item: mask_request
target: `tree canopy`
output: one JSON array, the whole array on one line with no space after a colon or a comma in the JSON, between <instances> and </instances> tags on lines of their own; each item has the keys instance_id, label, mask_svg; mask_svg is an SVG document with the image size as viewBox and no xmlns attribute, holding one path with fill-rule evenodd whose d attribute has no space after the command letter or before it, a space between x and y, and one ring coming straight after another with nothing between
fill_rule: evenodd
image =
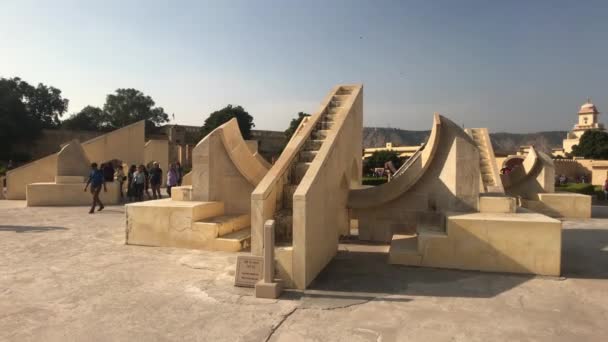
<instances>
[{"instance_id":1,"label":"tree canopy","mask_svg":"<svg viewBox=\"0 0 608 342\"><path fill-rule=\"evenodd\" d=\"M132 88L122 88L116 90L115 94L111 94L107 95L103 110L106 113L109 127L118 128L134 123L141 120L147 120L157 125L164 123L169 121L169 117L162 107L155 107L155 103L151 97L146 95L140 91Z\"/></svg>"},{"instance_id":2,"label":"tree canopy","mask_svg":"<svg viewBox=\"0 0 608 342\"><path fill-rule=\"evenodd\" d=\"M299 112L297 117L291 120L290 124L288 128L285 132L286 140L289 141L293 135L303 119L310 116L311 115L303 112Z\"/></svg>"},{"instance_id":3,"label":"tree canopy","mask_svg":"<svg viewBox=\"0 0 608 342\"><path fill-rule=\"evenodd\" d=\"M395 168L398 169L401 165L401 161L397 152L391 151L381 150L373 152L371 156L365 161L365 167L368 172L372 172L374 168L384 168L387 161L392 161Z\"/></svg>"},{"instance_id":4,"label":"tree canopy","mask_svg":"<svg viewBox=\"0 0 608 342\"><path fill-rule=\"evenodd\" d=\"M587 130L581 137L578 145L574 145L572 149L572 153L574 156L583 157L587 159L608 159L608 133L603 131L593 130Z\"/></svg>"},{"instance_id":5,"label":"tree canopy","mask_svg":"<svg viewBox=\"0 0 608 342\"><path fill-rule=\"evenodd\" d=\"M243 138L247 140L251 138L251 129L256 126L253 122L253 118L243 107L239 106L227 105L227 106L210 114L208 118L206 119L202 128L201 129L201 135L204 137L216 128L234 118L236 118Z\"/></svg>"},{"instance_id":6,"label":"tree canopy","mask_svg":"<svg viewBox=\"0 0 608 342\"><path fill-rule=\"evenodd\" d=\"M102 109L98 107L90 106L83 108L80 112L72 114L70 117L62 122L62 127L69 129L80 130L87 130L106 131L120 128L141 120L146 120L148 129L169 121L169 117L162 107L154 107L155 103L152 98L135 89L117 89L115 93L107 95L105 104Z\"/></svg>"},{"instance_id":7,"label":"tree canopy","mask_svg":"<svg viewBox=\"0 0 608 342\"><path fill-rule=\"evenodd\" d=\"M6 79L0 77L0 159L16 159L12 152L13 144L31 140L37 137L43 128L49 128L56 127L59 123L59 119L67 109L68 100L61 97L61 91L56 88L47 86L41 83L35 88L19 78Z\"/></svg>"},{"instance_id":8,"label":"tree canopy","mask_svg":"<svg viewBox=\"0 0 608 342\"><path fill-rule=\"evenodd\" d=\"M87 106L80 111L80 112L72 114L70 117L62 122L62 127L67 129L76 130L82 130L103 131L108 129L108 118L105 112L101 108L92 106Z\"/></svg>"},{"instance_id":9,"label":"tree canopy","mask_svg":"<svg viewBox=\"0 0 608 342\"><path fill-rule=\"evenodd\" d=\"M52 128L57 127L60 123L59 119L67 110L69 101L61 97L61 90L51 86L47 86L41 83L35 87L16 77L10 79L0 78L0 82L4 93L9 92L11 97L16 97L23 105L30 116L39 122L42 128Z\"/></svg>"}]
</instances>

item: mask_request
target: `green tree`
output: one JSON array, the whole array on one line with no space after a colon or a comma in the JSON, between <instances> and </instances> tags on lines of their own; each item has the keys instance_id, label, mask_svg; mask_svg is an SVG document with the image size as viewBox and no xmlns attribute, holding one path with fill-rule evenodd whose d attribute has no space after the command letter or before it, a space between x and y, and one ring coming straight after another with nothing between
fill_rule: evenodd
<instances>
[{"instance_id":1,"label":"green tree","mask_svg":"<svg viewBox=\"0 0 608 342\"><path fill-rule=\"evenodd\" d=\"M290 123L289 127L284 133L286 137L286 141L289 141L293 135L303 119L310 116L311 115L303 112L299 112L297 118L292 119Z\"/></svg>"},{"instance_id":2,"label":"green tree","mask_svg":"<svg viewBox=\"0 0 608 342\"><path fill-rule=\"evenodd\" d=\"M574 156L583 157L587 159L608 159L608 133L603 131L595 130L587 130L581 137L578 145L574 145L572 149L572 153Z\"/></svg>"},{"instance_id":3,"label":"green tree","mask_svg":"<svg viewBox=\"0 0 608 342\"><path fill-rule=\"evenodd\" d=\"M251 138L251 129L256 126L253 122L253 118L243 107L239 106L227 105L227 106L210 114L208 118L206 119L202 128L201 129L201 135L204 137L216 128L234 118L236 118L243 138L247 140Z\"/></svg>"},{"instance_id":4,"label":"green tree","mask_svg":"<svg viewBox=\"0 0 608 342\"><path fill-rule=\"evenodd\" d=\"M80 111L80 112L72 114L69 118L63 121L61 125L64 128L74 130L80 130L101 131L108 130L109 126L107 114L99 107L87 106Z\"/></svg>"},{"instance_id":5,"label":"green tree","mask_svg":"<svg viewBox=\"0 0 608 342\"><path fill-rule=\"evenodd\" d=\"M16 96L24 106L29 115L38 121L42 128L54 128L60 125L60 117L67 111L69 101L61 97L61 90L51 86L47 86L41 83L35 87L16 77L10 79L0 78L0 82L4 92L11 92L12 96Z\"/></svg>"},{"instance_id":6,"label":"green tree","mask_svg":"<svg viewBox=\"0 0 608 342\"><path fill-rule=\"evenodd\" d=\"M41 84L36 87L32 86L19 78L0 78L0 159L12 159L22 161L26 161L30 158L24 154L19 155L13 152L13 146L18 143L29 142L38 137L42 128L55 128L59 123L59 117L67 110L68 100L61 97L61 90Z\"/></svg>"},{"instance_id":7,"label":"green tree","mask_svg":"<svg viewBox=\"0 0 608 342\"><path fill-rule=\"evenodd\" d=\"M126 126L141 120L147 120L155 125L159 125L169 121L169 117L162 107L155 107L155 103L151 97L146 95L140 91L132 88L122 89L116 89L116 93L107 95L103 110L108 119L108 126L114 129Z\"/></svg>"},{"instance_id":8,"label":"green tree","mask_svg":"<svg viewBox=\"0 0 608 342\"><path fill-rule=\"evenodd\" d=\"M392 151L381 150L373 152L371 156L365 161L365 168L368 172L372 172L374 168L384 168L386 162L391 161L393 162L395 168L398 169L401 165L401 161L398 154Z\"/></svg>"}]
</instances>

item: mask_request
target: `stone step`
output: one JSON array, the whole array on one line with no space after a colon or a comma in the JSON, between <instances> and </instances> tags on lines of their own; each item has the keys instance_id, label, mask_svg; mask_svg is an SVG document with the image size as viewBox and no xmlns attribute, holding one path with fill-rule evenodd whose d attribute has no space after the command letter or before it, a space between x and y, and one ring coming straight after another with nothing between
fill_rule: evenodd
<instances>
[{"instance_id":1,"label":"stone step","mask_svg":"<svg viewBox=\"0 0 608 342\"><path fill-rule=\"evenodd\" d=\"M318 152L319 151L301 151L299 154L299 161L302 162L312 162L313 160L316 156Z\"/></svg>"},{"instance_id":2,"label":"stone step","mask_svg":"<svg viewBox=\"0 0 608 342\"><path fill-rule=\"evenodd\" d=\"M312 136L314 140L323 140L326 138L330 131L328 130L316 130L310 135Z\"/></svg>"},{"instance_id":3,"label":"stone step","mask_svg":"<svg viewBox=\"0 0 608 342\"><path fill-rule=\"evenodd\" d=\"M339 111L343 108L341 107L328 107L327 112L327 114L335 114L339 113Z\"/></svg>"},{"instance_id":4,"label":"stone step","mask_svg":"<svg viewBox=\"0 0 608 342\"><path fill-rule=\"evenodd\" d=\"M285 186L284 184L283 195L283 208L289 209L293 207L293 196L298 186L299 185L290 185L286 184Z\"/></svg>"},{"instance_id":5,"label":"stone step","mask_svg":"<svg viewBox=\"0 0 608 342\"><path fill-rule=\"evenodd\" d=\"M342 95L337 94L332 97L333 102L334 101L346 101L350 96L349 94L343 95Z\"/></svg>"},{"instance_id":6,"label":"stone step","mask_svg":"<svg viewBox=\"0 0 608 342\"><path fill-rule=\"evenodd\" d=\"M482 179L485 181L483 182L488 181L492 181L495 179L491 176L486 174L482 174Z\"/></svg>"},{"instance_id":7,"label":"stone step","mask_svg":"<svg viewBox=\"0 0 608 342\"><path fill-rule=\"evenodd\" d=\"M217 238L213 242L213 250L223 251L228 252L237 252L249 248L251 243L251 229L248 227Z\"/></svg>"},{"instance_id":8,"label":"stone step","mask_svg":"<svg viewBox=\"0 0 608 342\"><path fill-rule=\"evenodd\" d=\"M312 163L307 163L301 162L296 165L294 174L295 178L293 183L294 185L299 184L306 173L311 164Z\"/></svg>"},{"instance_id":9,"label":"stone step","mask_svg":"<svg viewBox=\"0 0 608 342\"><path fill-rule=\"evenodd\" d=\"M317 123L316 128L318 130L330 130L333 126L334 122L332 121L321 121Z\"/></svg>"},{"instance_id":10,"label":"stone step","mask_svg":"<svg viewBox=\"0 0 608 342\"><path fill-rule=\"evenodd\" d=\"M275 226L276 240L283 243L292 241L293 231L293 210L290 208L284 208L274 213L273 217L275 221Z\"/></svg>"},{"instance_id":11,"label":"stone step","mask_svg":"<svg viewBox=\"0 0 608 342\"><path fill-rule=\"evenodd\" d=\"M325 140L320 140L310 139L305 142L304 149L302 150L307 151L318 151L321 147L321 146L324 141Z\"/></svg>"},{"instance_id":12,"label":"stone step","mask_svg":"<svg viewBox=\"0 0 608 342\"><path fill-rule=\"evenodd\" d=\"M251 222L251 218L249 214L237 214L233 215L222 215L199 221L193 223L193 228L210 237L211 238L217 238L249 227Z\"/></svg>"},{"instance_id":13,"label":"stone step","mask_svg":"<svg viewBox=\"0 0 608 342\"><path fill-rule=\"evenodd\" d=\"M352 89L341 88L334 94L337 95L348 95L352 94Z\"/></svg>"},{"instance_id":14,"label":"stone step","mask_svg":"<svg viewBox=\"0 0 608 342\"><path fill-rule=\"evenodd\" d=\"M127 244L136 245L205 249L210 241L214 236L213 232L206 237L204 233L209 231L192 231L195 223L203 220L224 215L224 202L176 201L169 199L157 200L133 203L126 205L127 227Z\"/></svg>"},{"instance_id":15,"label":"stone step","mask_svg":"<svg viewBox=\"0 0 608 342\"><path fill-rule=\"evenodd\" d=\"M447 234L444 229L444 227L417 227L417 234L418 240L417 251L421 254L423 254L429 240L440 238L448 238Z\"/></svg>"},{"instance_id":16,"label":"stone step","mask_svg":"<svg viewBox=\"0 0 608 342\"><path fill-rule=\"evenodd\" d=\"M393 235L389 251L389 256L388 260L389 264L410 265L415 266L419 266L421 262L421 256L418 252L418 237L414 235L402 235L397 234Z\"/></svg>"},{"instance_id":17,"label":"stone step","mask_svg":"<svg viewBox=\"0 0 608 342\"><path fill-rule=\"evenodd\" d=\"M323 120L331 122L334 122L336 118L336 114L324 114L322 118Z\"/></svg>"}]
</instances>

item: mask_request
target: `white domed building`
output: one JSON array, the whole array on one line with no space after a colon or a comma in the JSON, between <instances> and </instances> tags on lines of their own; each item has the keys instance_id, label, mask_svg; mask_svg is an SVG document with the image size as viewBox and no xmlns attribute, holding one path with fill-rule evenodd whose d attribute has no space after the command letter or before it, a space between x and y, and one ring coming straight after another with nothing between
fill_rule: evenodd
<instances>
[{"instance_id":1,"label":"white domed building","mask_svg":"<svg viewBox=\"0 0 608 342\"><path fill-rule=\"evenodd\" d=\"M598 118L600 113L594 104L587 100L587 102L581 106L578 115L578 123L574 125L573 130L568 133L566 139L563 140L563 153L571 153L573 146L578 144L581 137L587 130L605 130L604 125L598 122Z\"/></svg>"}]
</instances>

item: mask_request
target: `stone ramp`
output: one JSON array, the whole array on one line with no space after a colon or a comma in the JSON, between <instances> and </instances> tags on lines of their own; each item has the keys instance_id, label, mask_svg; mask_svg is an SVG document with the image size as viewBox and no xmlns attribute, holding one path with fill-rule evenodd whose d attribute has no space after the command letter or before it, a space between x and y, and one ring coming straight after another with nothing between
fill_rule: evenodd
<instances>
[{"instance_id":1,"label":"stone ramp","mask_svg":"<svg viewBox=\"0 0 608 342\"><path fill-rule=\"evenodd\" d=\"M82 149L89 161L100 163L116 159L121 160L123 163L136 165L143 164L144 160L145 128L145 121L143 120L81 143ZM45 183L53 182L58 175L57 170L64 166L58 165L58 156L60 152L58 152L13 169L7 173L7 199L23 200L26 199L26 191L27 185L40 182ZM59 149L63 148L65 143Z\"/></svg>"}]
</instances>

